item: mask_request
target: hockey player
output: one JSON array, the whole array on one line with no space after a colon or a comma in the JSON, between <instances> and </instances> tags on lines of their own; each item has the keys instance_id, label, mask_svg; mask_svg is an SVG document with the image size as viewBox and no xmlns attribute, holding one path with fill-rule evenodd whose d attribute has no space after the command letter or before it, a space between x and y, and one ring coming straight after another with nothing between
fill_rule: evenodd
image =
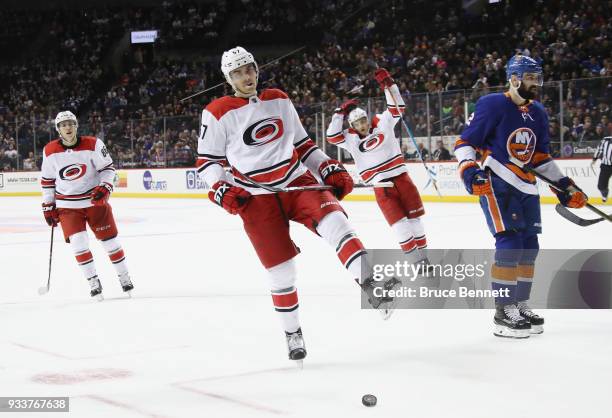
<instances>
[{"instance_id":1,"label":"hockey player","mask_svg":"<svg viewBox=\"0 0 612 418\"><path fill-rule=\"evenodd\" d=\"M327 129L326 137L328 142L348 151L353 157L362 179L365 183L392 182L394 187L374 187L376 200L388 223L394 232L401 248L413 263L426 261L425 250L427 243L424 228L420 218L424 215L425 211L419 194L408 174L399 141L395 136L394 128L406 108L397 86L386 69L379 68L373 74L386 96L387 108L383 113L375 116L370 123L365 111L357 106L357 100L346 100L335 112ZM346 117L349 127L343 130L343 122Z\"/></svg>"},{"instance_id":2,"label":"hockey player","mask_svg":"<svg viewBox=\"0 0 612 418\"><path fill-rule=\"evenodd\" d=\"M221 63L221 71L236 94L214 100L203 110L197 164L199 174L211 188L209 199L231 213L241 215L246 232L269 278L273 303L284 327L290 360L301 360L307 355L298 316L298 295L295 287L296 273L294 258L299 252L289 235L289 220L300 223L319 235L335 248L339 259L368 296L373 308L388 309L391 299L373 296L373 290L376 285L369 274L362 273L361 264L366 252L339 203L353 188L352 178L338 161L332 160L315 145L302 126L295 108L286 94L278 89L266 89L257 93L258 67L252 55L240 46L224 52ZM311 190L273 193L254 184L277 187L319 185L312 173L319 175L325 184L332 187L333 193L327 190ZM228 164L231 168L230 175L224 169ZM392 287L394 283L384 283Z\"/></svg>"},{"instance_id":3,"label":"hockey player","mask_svg":"<svg viewBox=\"0 0 612 418\"><path fill-rule=\"evenodd\" d=\"M549 154L548 118L542 104L534 100L539 87L543 84L542 67L533 59L519 54L509 59L506 70L510 89L504 93L489 94L480 98L461 135L455 145L455 154L459 164L459 172L468 193L479 196L488 227L496 242L495 262L491 270L492 287L496 290L508 289L507 296L496 298L495 327L494 334L501 337L524 338L543 332L544 319L532 311L527 304L534 275L534 265L539 247L537 235L542 232L539 197L535 177L523 167L529 167L558 183L564 191L560 192L551 188L565 207L580 208L586 204L587 197L570 178L564 176ZM477 149L483 156L482 167L475 161Z\"/></svg>"},{"instance_id":4,"label":"hockey player","mask_svg":"<svg viewBox=\"0 0 612 418\"><path fill-rule=\"evenodd\" d=\"M65 241L70 244L83 275L89 282L91 296L102 301L102 286L97 275L86 229L87 223L108 254L117 272L123 291L129 293L134 287L130 279L123 250L117 238L118 233L111 207L108 202L115 174L112 158L101 140L90 136L77 136L78 123L75 115L69 111L63 111L58 113L55 119L55 127L60 137L50 142L44 147L41 178L43 201L42 207L45 219L49 226L54 227L61 223Z\"/></svg>"}]
</instances>

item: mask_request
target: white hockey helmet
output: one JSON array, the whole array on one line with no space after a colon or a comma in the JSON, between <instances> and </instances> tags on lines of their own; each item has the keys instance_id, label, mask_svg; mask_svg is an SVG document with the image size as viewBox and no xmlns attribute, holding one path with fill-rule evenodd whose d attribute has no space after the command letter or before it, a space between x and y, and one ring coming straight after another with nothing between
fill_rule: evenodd
<instances>
[{"instance_id":1,"label":"white hockey helmet","mask_svg":"<svg viewBox=\"0 0 612 418\"><path fill-rule=\"evenodd\" d=\"M363 109L358 107L354 109L349 113L347 120L350 126L352 127L354 122L362 118L367 118L368 117L366 111Z\"/></svg>"},{"instance_id":2,"label":"white hockey helmet","mask_svg":"<svg viewBox=\"0 0 612 418\"><path fill-rule=\"evenodd\" d=\"M70 120L75 122L77 129L78 127L78 121L75 115L70 111L62 111L57 114L57 115L55 119L55 127L58 133L60 133L59 129L59 125L61 122Z\"/></svg>"},{"instance_id":3,"label":"white hockey helmet","mask_svg":"<svg viewBox=\"0 0 612 418\"><path fill-rule=\"evenodd\" d=\"M244 48L238 46L223 53L221 61L221 69L227 82L236 90L230 75L231 71L248 64L254 64L258 76L259 71L258 66L252 54L245 50Z\"/></svg>"}]
</instances>

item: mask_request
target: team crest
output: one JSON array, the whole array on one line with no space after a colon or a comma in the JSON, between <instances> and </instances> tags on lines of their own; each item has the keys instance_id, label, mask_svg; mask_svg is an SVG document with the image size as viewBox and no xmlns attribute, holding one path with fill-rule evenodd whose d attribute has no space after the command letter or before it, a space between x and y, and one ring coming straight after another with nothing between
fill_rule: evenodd
<instances>
[{"instance_id":1,"label":"team crest","mask_svg":"<svg viewBox=\"0 0 612 418\"><path fill-rule=\"evenodd\" d=\"M243 140L246 145L253 146L261 146L269 143L281 138L284 132L283 123L280 118L272 117L274 118L267 118L256 122L250 125L245 131L243 135Z\"/></svg>"},{"instance_id":2,"label":"team crest","mask_svg":"<svg viewBox=\"0 0 612 418\"><path fill-rule=\"evenodd\" d=\"M373 150L382 144L384 140L384 134L378 132L377 134L367 137L359 143L358 149L362 152L368 152Z\"/></svg>"},{"instance_id":3,"label":"team crest","mask_svg":"<svg viewBox=\"0 0 612 418\"><path fill-rule=\"evenodd\" d=\"M507 150L510 161L519 166L522 166L530 161L534 153L537 140L536 136L532 130L525 127L517 129L510 134L507 140Z\"/></svg>"},{"instance_id":4,"label":"team crest","mask_svg":"<svg viewBox=\"0 0 612 418\"><path fill-rule=\"evenodd\" d=\"M85 175L87 170L87 164L72 164L67 166L66 166L59 170L59 175L62 180L71 181L77 180Z\"/></svg>"}]
</instances>

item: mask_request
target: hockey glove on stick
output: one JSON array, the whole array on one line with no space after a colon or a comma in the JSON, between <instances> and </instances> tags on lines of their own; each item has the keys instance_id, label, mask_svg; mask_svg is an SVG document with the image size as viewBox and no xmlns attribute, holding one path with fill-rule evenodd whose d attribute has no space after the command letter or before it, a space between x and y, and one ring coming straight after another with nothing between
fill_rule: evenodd
<instances>
[{"instance_id":1,"label":"hockey glove on stick","mask_svg":"<svg viewBox=\"0 0 612 418\"><path fill-rule=\"evenodd\" d=\"M551 189L557 196L561 204L566 207L573 208L582 208L588 203L588 196L568 177L564 177L556 182L563 191L560 191L552 187Z\"/></svg>"},{"instance_id":2,"label":"hockey glove on stick","mask_svg":"<svg viewBox=\"0 0 612 418\"><path fill-rule=\"evenodd\" d=\"M324 183L325 184L333 187L333 193L340 201L353 190L354 184L353 180L351 176L340 162L336 160L331 159L320 164L319 172Z\"/></svg>"},{"instance_id":3,"label":"hockey glove on stick","mask_svg":"<svg viewBox=\"0 0 612 418\"><path fill-rule=\"evenodd\" d=\"M358 106L359 101L355 99L351 99L342 103L340 107L335 109L334 112L337 113L341 114L346 117L352 110Z\"/></svg>"},{"instance_id":4,"label":"hockey glove on stick","mask_svg":"<svg viewBox=\"0 0 612 418\"><path fill-rule=\"evenodd\" d=\"M375 70L374 75L375 80L377 81L382 90L392 86L394 83L394 81L390 74L386 69L382 68L379 68Z\"/></svg>"},{"instance_id":5,"label":"hockey glove on stick","mask_svg":"<svg viewBox=\"0 0 612 418\"><path fill-rule=\"evenodd\" d=\"M59 214L55 203L43 203L42 206L43 213L45 220L49 226L54 227L58 226L59 220Z\"/></svg>"},{"instance_id":6,"label":"hockey glove on stick","mask_svg":"<svg viewBox=\"0 0 612 418\"><path fill-rule=\"evenodd\" d=\"M237 186L233 186L229 183L224 181L217 181L212 187L211 191L209 191L208 196L210 200L223 208L231 214L237 214L242 212L246 207L251 196L249 192L242 188Z\"/></svg>"},{"instance_id":7,"label":"hockey glove on stick","mask_svg":"<svg viewBox=\"0 0 612 418\"><path fill-rule=\"evenodd\" d=\"M91 203L95 206L103 206L108 200L113 189L112 185L105 183L101 183L100 185L96 186L93 190L91 194Z\"/></svg>"},{"instance_id":8,"label":"hockey glove on stick","mask_svg":"<svg viewBox=\"0 0 612 418\"><path fill-rule=\"evenodd\" d=\"M470 194L479 196L483 195L492 194L492 190L489 178L485 172L481 169L476 162L469 160L465 160L459 166L459 170L463 180L465 188Z\"/></svg>"}]
</instances>

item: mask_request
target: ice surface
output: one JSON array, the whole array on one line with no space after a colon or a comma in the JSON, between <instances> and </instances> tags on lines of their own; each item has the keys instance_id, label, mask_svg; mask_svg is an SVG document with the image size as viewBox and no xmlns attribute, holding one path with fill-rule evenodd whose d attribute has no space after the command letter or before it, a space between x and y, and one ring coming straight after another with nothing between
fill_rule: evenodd
<instances>
[{"instance_id":1,"label":"ice surface","mask_svg":"<svg viewBox=\"0 0 612 418\"><path fill-rule=\"evenodd\" d=\"M385 323L373 311L361 311L358 289L325 242L297 224L293 228L293 238L303 252L297 257L301 318L308 354L301 372L287 360L284 338L272 307L266 279L238 219L206 201L187 199L112 199L114 210L136 290L132 299L125 298L103 248L92 238L92 250L107 299L101 303L91 300L69 246L56 233L51 292L40 297L36 290L46 282L50 231L42 219L39 198L0 198L0 396L71 396L71 417L264 417L268 416L427 417L607 417L612 386L612 311L546 310L546 333L520 342L493 337L490 310L398 311ZM477 204L428 204L425 222L431 248L488 248L494 246ZM542 248L610 248L610 224L579 228L558 216L551 205L543 206L544 234L539 238ZM395 240L374 202L348 202L344 205L363 242L369 247L396 248ZM360 401L365 392L378 396L378 406L365 408Z\"/></svg>"}]
</instances>

